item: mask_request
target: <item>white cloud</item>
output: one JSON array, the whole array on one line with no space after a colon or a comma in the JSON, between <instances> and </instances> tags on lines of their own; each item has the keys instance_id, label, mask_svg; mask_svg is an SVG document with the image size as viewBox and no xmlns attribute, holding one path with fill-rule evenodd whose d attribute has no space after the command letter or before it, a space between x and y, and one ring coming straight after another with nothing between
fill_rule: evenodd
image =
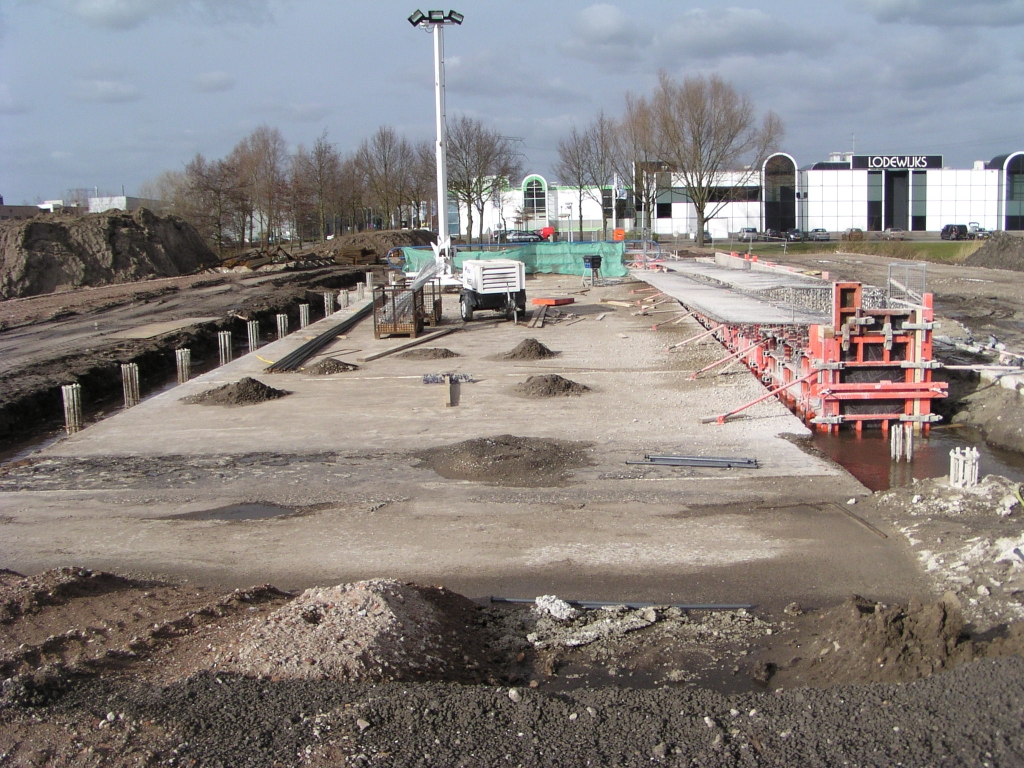
<instances>
[{"instance_id":1,"label":"white cloud","mask_svg":"<svg viewBox=\"0 0 1024 768\"><path fill-rule=\"evenodd\" d=\"M853 0L853 5L870 13L881 23L906 22L916 24L948 27L952 25L961 26L983 26L998 27L1024 24L1024 0Z\"/></svg>"},{"instance_id":2,"label":"white cloud","mask_svg":"<svg viewBox=\"0 0 1024 768\"><path fill-rule=\"evenodd\" d=\"M793 52L810 52L826 48L826 37L791 22L789 15L778 13L767 13L758 9L732 7L723 9L691 9L656 34L655 43L661 57L670 56L675 58L712 60L736 56L744 56L756 58Z\"/></svg>"},{"instance_id":3,"label":"white cloud","mask_svg":"<svg viewBox=\"0 0 1024 768\"><path fill-rule=\"evenodd\" d=\"M131 84L115 80L99 79L79 81L76 88L76 98L82 101L108 103L122 103L136 101L143 97L138 88Z\"/></svg>"},{"instance_id":4,"label":"white cloud","mask_svg":"<svg viewBox=\"0 0 1024 768\"><path fill-rule=\"evenodd\" d=\"M482 49L467 55L446 58L446 89L452 93L467 96L501 99L506 102L510 95L527 96L532 100L560 103L579 101L584 98L582 90L566 83L563 78L539 72L523 62L521 56L515 53L504 53L489 49Z\"/></svg>"},{"instance_id":5,"label":"white cloud","mask_svg":"<svg viewBox=\"0 0 1024 768\"><path fill-rule=\"evenodd\" d=\"M235 78L228 73L221 71L202 73L193 79L193 84L196 90L207 93L223 92L232 89L236 82Z\"/></svg>"},{"instance_id":6,"label":"white cloud","mask_svg":"<svg viewBox=\"0 0 1024 768\"><path fill-rule=\"evenodd\" d=\"M5 115L19 115L28 113L29 110L26 104L14 96L9 86L5 83L0 83L0 114Z\"/></svg>"},{"instance_id":7,"label":"white cloud","mask_svg":"<svg viewBox=\"0 0 1024 768\"><path fill-rule=\"evenodd\" d=\"M606 3L600 3L588 7L577 14L572 34L563 44L564 51L571 56L620 69L622 65L634 62L643 56L652 36L637 25L631 16L616 6Z\"/></svg>"},{"instance_id":8,"label":"white cloud","mask_svg":"<svg viewBox=\"0 0 1024 768\"><path fill-rule=\"evenodd\" d=\"M270 17L269 0L48 0L59 8L93 25L115 30L130 30L138 27L155 17L166 14L196 14L206 21L244 21L254 23L265 21Z\"/></svg>"}]
</instances>

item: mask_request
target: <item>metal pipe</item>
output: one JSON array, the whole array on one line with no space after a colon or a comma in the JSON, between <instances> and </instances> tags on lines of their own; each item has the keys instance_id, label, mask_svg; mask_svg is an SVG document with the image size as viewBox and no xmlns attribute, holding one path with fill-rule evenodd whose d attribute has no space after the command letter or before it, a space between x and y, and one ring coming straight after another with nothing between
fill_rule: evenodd
<instances>
[{"instance_id":1,"label":"metal pipe","mask_svg":"<svg viewBox=\"0 0 1024 768\"><path fill-rule=\"evenodd\" d=\"M287 314L277 314L276 318L277 320L277 328L278 338L281 339L288 335L288 326L289 326Z\"/></svg>"},{"instance_id":2,"label":"metal pipe","mask_svg":"<svg viewBox=\"0 0 1024 768\"><path fill-rule=\"evenodd\" d=\"M345 333L372 312L372 303L367 303L352 315L336 325L304 344L264 370L269 373L286 372L296 370L310 357L322 348L326 346L338 336Z\"/></svg>"},{"instance_id":3,"label":"metal pipe","mask_svg":"<svg viewBox=\"0 0 1024 768\"><path fill-rule=\"evenodd\" d=\"M140 401L139 379L138 372L138 365L134 363L121 364L121 366L124 400L124 406L126 409L138 405Z\"/></svg>"},{"instance_id":4,"label":"metal pipe","mask_svg":"<svg viewBox=\"0 0 1024 768\"><path fill-rule=\"evenodd\" d=\"M638 609L652 607L671 607L683 610L730 610L753 609L753 604L677 604L604 601L566 600L569 605L590 609L618 606L624 606L631 609ZM534 604L536 599L522 598L510 598L490 596L489 601L493 603L520 604Z\"/></svg>"},{"instance_id":5,"label":"metal pipe","mask_svg":"<svg viewBox=\"0 0 1024 768\"><path fill-rule=\"evenodd\" d=\"M760 397L724 414L714 417L702 419L702 423L716 422L722 425L730 417L769 398L774 396L784 390L801 383L817 375L821 372L816 370L787 384L782 385Z\"/></svg>"},{"instance_id":6,"label":"metal pipe","mask_svg":"<svg viewBox=\"0 0 1024 768\"><path fill-rule=\"evenodd\" d=\"M768 343L770 339L765 339L742 350L738 351L707 366L691 374L690 379L695 380L699 375L727 362L734 359L739 358L752 351Z\"/></svg>"},{"instance_id":7,"label":"metal pipe","mask_svg":"<svg viewBox=\"0 0 1024 768\"><path fill-rule=\"evenodd\" d=\"M68 435L74 434L82 429L82 414L81 385L77 383L73 384L61 386L63 399L65 418L65 428Z\"/></svg>"},{"instance_id":8,"label":"metal pipe","mask_svg":"<svg viewBox=\"0 0 1024 768\"><path fill-rule=\"evenodd\" d=\"M299 305L299 315L300 329L303 329L310 325L310 305L306 303Z\"/></svg>"},{"instance_id":9,"label":"metal pipe","mask_svg":"<svg viewBox=\"0 0 1024 768\"><path fill-rule=\"evenodd\" d=\"M233 348L232 335L231 331L218 331L219 361L221 366L230 362L233 358Z\"/></svg>"},{"instance_id":10,"label":"metal pipe","mask_svg":"<svg viewBox=\"0 0 1024 768\"><path fill-rule=\"evenodd\" d=\"M184 384L190 379L191 369L191 364L190 349L185 348L175 350L177 373L178 384Z\"/></svg>"}]
</instances>

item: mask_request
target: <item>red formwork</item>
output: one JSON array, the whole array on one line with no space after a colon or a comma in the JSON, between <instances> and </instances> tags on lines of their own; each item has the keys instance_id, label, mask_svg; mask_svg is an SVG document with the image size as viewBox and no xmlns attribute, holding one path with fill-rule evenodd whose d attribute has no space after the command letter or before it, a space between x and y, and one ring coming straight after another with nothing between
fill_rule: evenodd
<instances>
[{"instance_id":1,"label":"red formwork","mask_svg":"<svg viewBox=\"0 0 1024 768\"><path fill-rule=\"evenodd\" d=\"M802 325L721 324L714 335L731 353L720 362L739 358L788 407L817 430L835 432L847 424L859 431L870 423L887 432L892 423L911 424L916 432L926 432L939 417L931 412L931 400L947 396L947 383L933 381L932 332L934 317L932 294L924 294L920 305L902 304L885 308L864 308L862 284L854 282L833 282L831 323ZM699 317L701 324L710 329L720 324L709 318ZM720 423L747 405L717 418Z\"/></svg>"}]
</instances>

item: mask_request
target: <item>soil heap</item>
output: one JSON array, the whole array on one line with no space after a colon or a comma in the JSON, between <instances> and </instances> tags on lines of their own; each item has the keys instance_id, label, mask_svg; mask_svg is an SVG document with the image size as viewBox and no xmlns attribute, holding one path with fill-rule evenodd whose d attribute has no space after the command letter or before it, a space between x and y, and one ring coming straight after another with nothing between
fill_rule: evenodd
<instances>
[{"instance_id":1,"label":"soil heap","mask_svg":"<svg viewBox=\"0 0 1024 768\"><path fill-rule=\"evenodd\" d=\"M1001 232L994 232L986 243L973 254L965 260L964 264L968 266L1019 271L1024 271L1024 238Z\"/></svg>"},{"instance_id":2,"label":"soil heap","mask_svg":"<svg viewBox=\"0 0 1024 768\"><path fill-rule=\"evenodd\" d=\"M402 358L430 360L439 359L447 359L461 356L457 353L445 348L418 348L401 353L397 356Z\"/></svg>"},{"instance_id":3,"label":"soil heap","mask_svg":"<svg viewBox=\"0 0 1024 768\"><path fill-rule=\"evenodd\" d=\"M0 222L0 299L19 298L75 289L154 278L179 276L216 263L217 259L191 224L175 216L160 217L145 208L130 213L118 211L80 216L44 215L28 220Z\"/></svg>"},{"instance_id":4,"label":"soil heap","mask_svg":"<svg viewBox=\"0 0 1024 768\"><path fill-rule=\"evenodd\" d=\"M366 258L355 259L354 263L370 263L383 260L391 249L409 246L428 246L436 241L436 234L427 230L387 230L358 232L340 236L319 246L317 251L323 256L333 258L337 261L344 261L351 258L351 254L362 253Z\"/></svg>"},{"instance_id":5,"label":"soil heap","mask_svg":"<svg viewBox=\"0 0 1024 768\"><path fill-rule=\"evenodd\" d=\"M246 674L279 679L335 679L355 681L454 679L481 680L490 666L476 628L476 606L466 598L441 588L420 586L387 579L377 579L325 588L312 588L244 631L232 651L235 669Z\"/></svg>"},{"instance_id":6,"label":"soil heap","mask_svg":"<svg viewBox=\"0 0 1024 768\"><path fill-rule=\"evenodd\" d=\"M588 465L589 461L586 455L589 443L500 435L494 437L476 439L430 449L412 455L435 472L448 479L478 481L502 486L525 487L544 487L558 485L566 479L568 471Z\"/></svg>"},{"instance_id":7,"label":"soil heap","mask_svg":"<svg viewBox=\"0 0 1024 768\"><path fill-rule=\"evenodd\" d=\"M589 387L565 378L556 374L531 376L524 382L515 385L515 391L519 394L534 398L540 398L566 396L576 396L590 391Z\"/></svg>"},{"instance_id":8,"label":"soil heap","mask_svg":"<svg viewBox=\"0 0 1024 768\"><path fill-rule=\"evenodd\" d=\"M328 375L358 370L357 365L338 360L334 358L325 358L309 368L305 369L306 373L314 375Z\"/></svg>"},{"instance_id":9,"label":"soil heap","mask_svg":"<svg viewBox=\"0 0 1024 768\"><path fill-rule=\"evenodd\" d=\"M198 394L182 398L181 401L187 404L241 406L252 405L280 398L291 393L276 389L250 377L244 377L238 382L224 385Z\"/></svg>"},{"instance_id":10,"label":"soil heap","mask_svg":"<svg viewBox=\"0 0 1024 768\"><path fill-rule=\"evenodd\" d=\"M559 353L551 350L534 338L526 338L514 348L500 357L503 359L510 360L536 360L550 358L558 355Z\"/></svg>"}]
</instances>

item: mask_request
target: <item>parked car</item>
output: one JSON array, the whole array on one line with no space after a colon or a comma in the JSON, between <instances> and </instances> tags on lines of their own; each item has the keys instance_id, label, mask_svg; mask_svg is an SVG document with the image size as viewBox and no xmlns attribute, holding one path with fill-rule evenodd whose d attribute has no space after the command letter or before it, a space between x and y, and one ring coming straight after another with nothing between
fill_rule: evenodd
<instances>
[{"instance_id":1,"label":"parked car","mask_svg":"<svg viewBox=\"0 0 1024 768\"><path fill-rule=\"evenodd\" d=\"M812 241L830 241L830 234L825 228L814 228L807 234L807 240Z\"/></svg>"},{"instance_id":2,"label":"parked car","mask_svg":"<svg viewBox=\"0 0 1024 768\"><path fill-rule=\"evenodd\" d=\"M514 243L521 243L540 242L544 239L536 232L521 230L506 230L495 233L497 242Z\"/></svg>"},{"instance_id":3,"label":"parked car","mask_svg":"<svg viewBox=\"0 0 1024 768\"><path fill-rule=\"evenodd\" d=\"M969 232L966 225L958 224L948 224L942 227L939 237L943 240L967 240L969 237Z\"/></svg>"},{"instance_id":4,"label":"parked car","mask_svg":"<svg viewBox=\"0 0 1024 768\"><path fill-rule=\"evenodd\" d=\"M790 242L802 242L804 239L804 232L798 228L793 228L785 231L785 239Z\"/></svg>"},{"instance_id":5,"label":"parked car","mask_svg":"<svg viewBox=\"0 0 1024 768\"><path fill-rule=\"evenodd\" d=\"M891 227L884 230L882 234L882 240L908 240L909 238L908 231L898 228Z\"/></svg>"},{"instance_id":6,"label":"parked car","mask_svg":"<svg viewBox=\"0 0 1024 768\"><path fill-rule=\"evenodd\" d=\"M841 240L846 241L852 241L857 242L865 240L865 234L861 228L847 228L841 236Z\"/></svg>"},{"instance_id":7,"label":"parked car","mask_svg":"<svg viewBox=\"0 0 1024 768\"><path fill-rule=\"evenodd\" d=\"M773 229L766 229L764 233L764 239L767 241L777 240L782 239L782 234L779 230Z\"/></svg>"},{"instance_id":8,"label":"parked car","mask_svg":"<svg viewBox=\"0 0 1024 768\"><path fill-rule=\"evenodd\" d=\"M970 239L986 239L990 237L990 233L977 222L969 222L967 226Z\"/></svg>"},{"instance_id":9,"label":"parked car","mask_svg":"<svg viewBox=\"0 0 1024 768\"><path fill-rule=\"evenodd\" d=\"M759 238L757 228L745 227L739 230L738 236L738 240L750 242L757 241Z\"/></svg>"}]
</instances>

